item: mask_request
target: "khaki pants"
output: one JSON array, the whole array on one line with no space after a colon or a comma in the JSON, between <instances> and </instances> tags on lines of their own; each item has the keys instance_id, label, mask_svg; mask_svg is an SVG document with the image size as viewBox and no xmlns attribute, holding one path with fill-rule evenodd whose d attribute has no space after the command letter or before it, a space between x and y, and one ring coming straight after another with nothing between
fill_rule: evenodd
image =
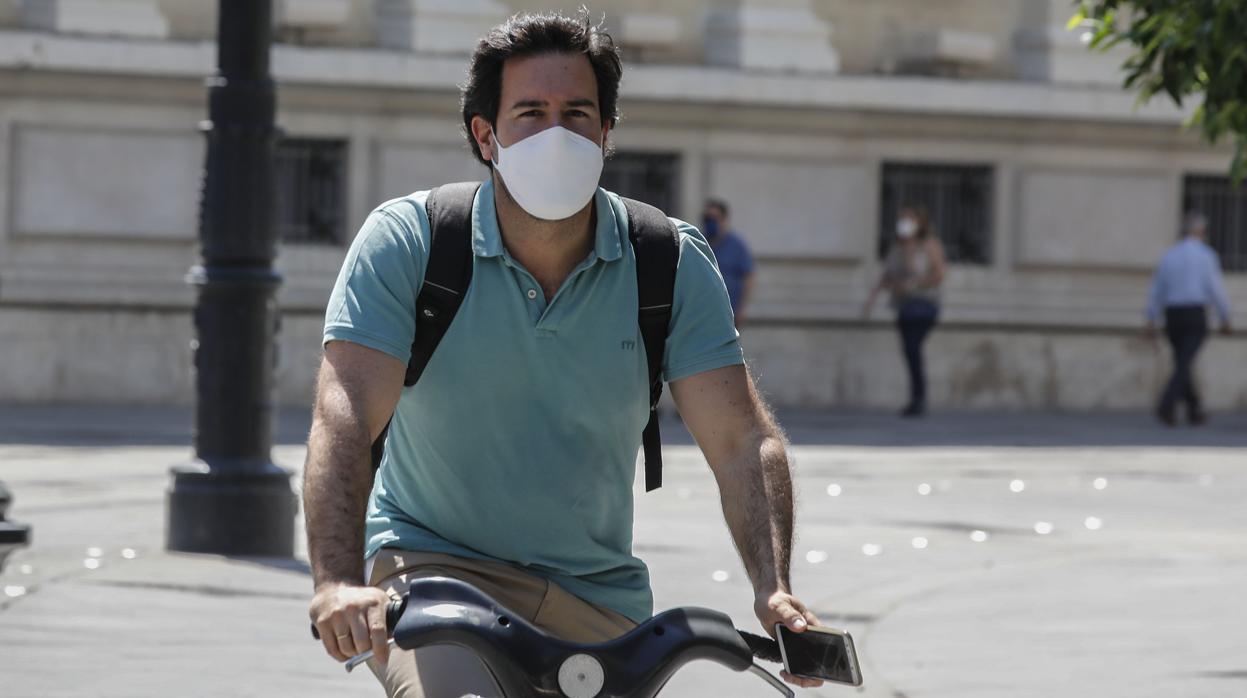
<instances>
[{"instance_id":1,"label":"khaki pants","mask_svg":"<svg viewBox=\"0 0 1247 698\"><path fill-rule=\"evenodd\" d=\"M550 582L503 563L468 559L450 555L383 549L377 554L369 582L395 596L405 593L412 579L435 576L452 577L472 584L517 614L553 635L575 642L603 642L619 636L635 627L635 623L617 612L592 605ZM500 698L502 694L480 659L467 648L439 644L415 651L395 650L385 666L369 661L369 666L392 698L460 698L466 695L477 695L483 698Z\"/></svg>"}]
</instances>

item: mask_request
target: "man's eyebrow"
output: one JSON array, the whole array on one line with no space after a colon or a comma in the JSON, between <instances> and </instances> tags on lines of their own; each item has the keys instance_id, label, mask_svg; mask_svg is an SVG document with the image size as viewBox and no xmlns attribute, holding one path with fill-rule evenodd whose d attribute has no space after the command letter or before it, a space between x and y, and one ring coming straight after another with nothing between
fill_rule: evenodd
<instances>
[{"instance_id":1,"label":"man's eyebrow","mask_svg":"<svg viewBox=\"0 0 1247 698\"><path fill-rule=\"evenodd\" d=\"M546 100L536 99L525 99L514 102L510 109L531 108L544 108L550 106ZM591 107L596 108L597 104L595 100L587 98L577 98L566 101L565 106L570 107Z\"/></svg>"}]
</instances>

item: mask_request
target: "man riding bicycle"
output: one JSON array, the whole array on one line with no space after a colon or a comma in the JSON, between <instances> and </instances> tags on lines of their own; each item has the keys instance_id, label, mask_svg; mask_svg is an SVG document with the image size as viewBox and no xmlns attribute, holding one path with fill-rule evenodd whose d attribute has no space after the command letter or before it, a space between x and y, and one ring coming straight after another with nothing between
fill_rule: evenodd
<instances>
[{"instance_id":1,"label":"man riding bicycle","mask_svg":"<svg viewBox=\"0 0 1247 698\"><path fill-rule=\"evenodd\" d=\"M645 344L638 329L638 257L630 236L629 206L597 185L616 113L621 66L613 40L582 13L577 19L555 14L517 16L491 31L475 49L461 99L468 144L491 174L475 193L470 208L471 282L417 385L403 389L417 324L417 297L429 276L431 192L421 192L383 204L370 215L350 248L327 309L325 343L304 477L304 506L315 592L309 611L329 654L340 661L372 649L372 668L390 696L498 695L480 660L463 648L448 646L388 652L384 608L414 577L445 576L465 580L543 629L566 640L597 643L623 634L653 613L648 568L631 553L635 459L652 402ZM705 239L692 225L670 219L678 231L678 257L661 369L684 420L716 477L726 521L753 586L756 616L768 633L781 621L797 633L818 621L791 592L788 571L793 529L791 480L783 436L745 369L726 289ZM388 425L383 460L374 480L369 447ZM785 676L797 685L816 686L819 682Z\"/></svg>"}]
</instances>

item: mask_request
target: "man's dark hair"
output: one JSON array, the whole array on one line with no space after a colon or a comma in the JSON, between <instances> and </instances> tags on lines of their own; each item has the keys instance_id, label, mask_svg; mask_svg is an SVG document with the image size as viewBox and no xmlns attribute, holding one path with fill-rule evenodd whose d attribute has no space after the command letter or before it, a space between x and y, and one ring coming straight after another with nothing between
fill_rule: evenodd
<instances>
[{"instance_id":1,"label":"man's dark hair","mask_svg":"<svg viewBox=\"0 0 1247 698\"><path fill-rule=\"evenodd\" d=\"M583 54L588 58L595 74L598 93L598 105L604 126L609 122L612 127L618 122L617 100L622 68L618 50L611 37L601 26L591 23L588 11L583 8L575 19L559 13L518 14L491 30L478 44L470 60L467 80L461 91L461 106L465 133L473 153L481 163L489 164L482 156L471 129L472 118L479 115L495 126L500 105L503 66L507 59L552 53Z\"/></svg>"},{"instance_id":2,"label":"man's dark hair","mask_svg":"<svg viewBox=\"0 0 1247 698\"><path fill-rule=\"evenodd\" d=\"M729 207L725 200L714 198L705 200L705 208L714 208L718 210L722 217L726 218L730 217Z\"/></svg>"}]
</instances>

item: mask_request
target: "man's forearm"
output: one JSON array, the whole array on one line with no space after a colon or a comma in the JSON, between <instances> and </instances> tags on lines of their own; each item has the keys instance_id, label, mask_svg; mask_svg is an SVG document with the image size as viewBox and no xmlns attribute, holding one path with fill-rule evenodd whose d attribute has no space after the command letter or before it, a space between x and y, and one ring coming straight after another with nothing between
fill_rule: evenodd
<instances>
[{"instance_id":1,"label":"man's forearm","mask_svg":"<svg viewBox=\"0 0 1247 698\"><path fill-rule=\"evenodd\" d=\"M747 439L732 462L720 471L719 485L725 518L756 594L768 594L777 591L790 591L789 572L793 533L793 495L791 477L784 440L774 424L765 424Z\"/></svg>"},{"instance_id":2,"label":"man's forearm","mask_svg":"<svg viewBox=\"0 0 1247 698\"><path fill-rule=\"evenodd\" d=\"M318 419L314 424L309 438L303 488L305 519L312 575L316 587L336 583L358 585L363 583L363 544L365 511L372 480L367 428L344 419L332 420Z\"/></svg>"}]
</instances>

